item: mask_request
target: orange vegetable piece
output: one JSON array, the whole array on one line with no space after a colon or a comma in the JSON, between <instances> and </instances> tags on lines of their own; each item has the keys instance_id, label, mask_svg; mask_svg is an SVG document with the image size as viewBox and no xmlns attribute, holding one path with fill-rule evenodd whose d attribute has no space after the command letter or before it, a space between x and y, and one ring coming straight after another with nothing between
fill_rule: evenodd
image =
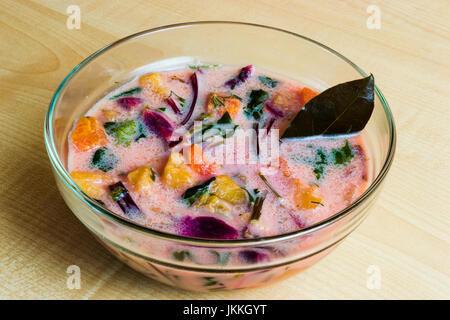
<instances>
[{"instance_id":1,"label":"orange vegetable piece","mask_svg":"<svg viewBox=\"0 0 450 320\"><path fill-rule=\"evenodd\" d=\"M106 120L107 121L116 121L120 115L120 113L116 111L112 110L104 110L103 113Z\"/></svg>"},{"instance_id":2,"label":"orange vegetable piece","mask_svg":"<svg viewBox=\"0 0 450 320\"><path fill-rule=\"evenodd\" d=\"M317 196L317 192L318 186L309 186L303 183L297 179L295 180L296 190L294 196L294 198L297 208L302 209L313 209L322 203L322 198Z\"/></svg>"},{"instance_id":3,"label":"orange vegetable piece","mask_svg":"<svg viewBox=\"0 0 450 320\"><path fill-rule=\"evenodd\" d=\"M169 95L169 91L167 87L165 87L163 81L161 77L158 73L150 73L139 78L139 84L143 87L152 91L157 94L161 95L163 98L167 98Z\"/></svg>"},{"instance_id":4,"label":"orange vegetable piece","mask_svg":"<svg viewBox=\"0 0 450 320\"><path fill-rule=\"evenodd\" d=\"M163 171L162 178L165 184L174 189L179 189L186 188L190 186L194 183L194 178L193 174L190 169L185 163L184 157L181 153L177 152L173 152L170 156L168 161Z\"/></svg>"},{"instance_id":5,"label":"orange vegetable piece","mask_svg":"<svg viewBox=\"0 0 450 320\"><path fill-rule=\"evenodd\" d=\"M233 119L237 114L241 106L241 103L239 99L235 98L227 98L225 101L225 108Z\"/></svg>"},{"instance_id":6,"label":"orange vegetable piece","mask_svg":"<svg viewBox=\"0 0 450 320\"><path fill-rule=\"evenodd\" d=\"M81 117L78 122L76 126L71 135L71 140L77 150L84 152L89 150L106 144L107 140L106 134L101 123L94 117Z\"/></svg>"},{"instance_id":7,"label":"orange vegetable piece","mask_svg":"<svg viewBox=\"0 0 450 320\"><path fill-rule=\"evenodd\" d=\"M109 184L114 182L114 179L108 175L103 173L93 173L85 172L75 171L71 173L72 177L77 184L84 192L90 196L95 199L102 199L106 194L105 185Z\"/></svg>"},{"instance_id":8,"label":"orange vegetable piece","mask_svg":"<svg viewBox=\"0 0 450 320\"><path fill-rule=\"evenodd\" d=\"M145 193L150 191L154 180L155 180L155 174L152 169L151 167L144 165L133 171L128 174L127 177L128 181L132 184L136 191Z\"/></svg>"},{"instance_id":9,"label":"orange vegetable piece","mask_svg":"<svg viewBox=\"0 0 450 320\"><path fill-rule=\"evenodd\" d=\"M216 177L216 179L212 182L210 186L209 191L221 199L222 199L233 204L241 204L247 201L247 196L245 191L238 185L227 175L221 175Z\"/></svg>"},{"instance_id":10,"label":"orange vegetable piece","mask_svg":"<svg viewBox=\"0 0 450 320\"><path fill-rule=\"evenodd\" d=\"M197 173L201 175L205 175L214 174L218 169L218 165L217 165L213 163L208 163L205 158L203 154L202 150L200 146L196 144L192 144L189 149L188 156L188 161L191 168Z\"/></svg>"},{"instance_id":11,"label":"orange vegetable piece","mask_svg":"<svg viewBox=\"0 0 450 320\"><path fill-rule=\"evenodd\" d=\"M302 96L302 106L303 106L313 98L317 96L320 93L307 87L303 87L301 92Z\"/></svg>"},{"instance_id":12,"label":"orange vegetable piece","mask_svg":"<svg viewBox=\"0 0 450 320\"><path fill-rule=\"evenodd\" d=\"M215 109L216 109L220 116L224 114L226 110L233 119L237 114L241 106L241 102L239 99L231 97L224 95L220 95L215 93L211 93L209 97L208 103L206 109L209 113ZM216 104L213 102L216 101Z\"/></svg>"}]
</instances>

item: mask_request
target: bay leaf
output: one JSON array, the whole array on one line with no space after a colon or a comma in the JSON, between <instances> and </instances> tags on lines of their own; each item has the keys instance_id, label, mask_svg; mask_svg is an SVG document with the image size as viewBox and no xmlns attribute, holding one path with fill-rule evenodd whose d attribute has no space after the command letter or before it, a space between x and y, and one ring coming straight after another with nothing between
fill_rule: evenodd
<instances>
[{"instance_id":1,"label":"bay leaf","mask_svg":"<svg viewBox=\"0 0 450 320\"><path fill-rule=\"evenodd\" d=\"M361 131L370 119L374 106L374 79L372 74L368 77L339 84L324 91L309 101L300 111L283 134L281 138L286 138L305 137L319 135L332 135L352 133Z\"/></svg>"}]
</instances>

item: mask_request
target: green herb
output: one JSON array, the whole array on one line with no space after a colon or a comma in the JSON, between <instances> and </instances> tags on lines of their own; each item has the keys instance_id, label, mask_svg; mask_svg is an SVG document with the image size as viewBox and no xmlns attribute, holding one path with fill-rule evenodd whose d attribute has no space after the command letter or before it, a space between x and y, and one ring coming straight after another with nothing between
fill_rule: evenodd
<instances>
[{"instance_id":1,"label":"green herb","mask_svg":"<svg viewBox=\"0 0 450 320\"><path fill-rule=\"evenodd\" d=\"M315 174L317 180L320 180L322 177L324 173L324 167L322 166L318 166L320 167L316 167L313 169L313 173Z\"/></svg>"},{"instance_id":2,"label":"green herb","mask_svg":"<svg viewBox=\"0 0 450 320\"><path fill-rule=\"evenodd\" d=\"M228 112L225 112L221 118L216 122L219 124L233 124L233 121L231 117Z\"/></svg>"},{"instance_id":3,"label":"green herb","mask_svg":"<svg viewBox=\"0 0 450 320\"><path fill-rule=\"evenodd\" d=\"M232 98L237 99L241 101L242 101L242 98L234 94L230 94L230 96L224 98Z\"/></svg>"},{"instance_id":4,"label":"green herb","mask_svg":"<svg viewBox=\"0 0 450 320\"><path fill-rule=\"evenodd\" d=\"M182 251L176 251L172 253L173 258L178 261L185 261L185 259L189 259L189 260L193 261L193 259L191 254L188 250L184 250Z\"/></svg>"},{"instance_id":5,"label":"green herb","mask_svg":"<svg viewBox=\"0 0 450 320\"><path fill-rule=\"evenodd\" d=\"M97 149L93 156L91 160L91 166L100 170L104 172L107 172L113 169L116 165L118 161L117 157L116 156L113 152L108 149L104 147Z\"/></svg>"},{"instance_id":6,"label":"green herb","mask_svg":"<svg viewBox=\"0 0 450 320\"><path fill-rule=\"evenodd\" d=\"M316 162L316 164L325 164L326 166L327 162L327 155L322 151L324 150L319 149L315 152L317 152L317 156L318 158Z\"/></svg>"},{"instance_id":7,"label":"green herb","mask_svg":"<svg viewBox=\"0 0 450 320\"><path fill-rule=\"evenodd\" d=\"M202 113L199 115L199 119L202 120L209 118L212 116L210 113Z\"/></svg>"},{"instance_id":8,"label":"green herb","mask_svg":"<svg viewBox=\"0 0 450 320\"><path fill-rule=\"evenodd\" d=\"M234 94L230 94L229 96L221 96L214 93L214 94L211 95L211 100L213 103L215 109L225 106L225 101L228 99L237 99L241 101L242 101L242 98Z\"/></svg>"},{"instance_id":9,"label":"green herb","mask_svg":"<svg viewBox=\"0 0 450 320\"><path fill-rule=\"evenodd\" d=\"M126 120L122 122L108 122L104 123L104 127L108 135L112 135L116 140L116 144L121 145L129 146L131 142L138 136L143 133L141 131L139 135L138 126L134 120Z\"/></svg>"},{"instance_id":10,"label":"green herb","mask_svg":"<svg viewBox=\"0 0 450 320\"><path fill-rule=\"evenodd\" d=\"M268 188L277 198L282 199L281 195L273 188L265 177L261 172L258 172L258 175L264 183Z\"/></svg>"},{"instance_id":11,"label":"green herb","mask_svg":"<svg viewBox=\"0 0 450 320\"><path fill-rule=\"evenodd\" d=\"M137 127L138 132L136 136L135 141L137 141L141 139L142 138L146 138L148 136L148 132L146 127L141 121L137 121L138 123L138 129Z\"/></svg>"},{"instance_id":12,"label":"green herb","mask_svg":"<svg viewBox=\"0 0 450 320\"><path fill-rule=\"evenodd\" d=\"M262 90L252 90L249 96L249 102L245 108L244 109L244 113L249 119L252 118L256 120L260 119L262 115L264 103L267 99L268 98L268 94L266 91Z\"/></svg>"},{"instance_id":13,"label":"green herb","mask_svg":"<svg viewBox=\"0 0 450 320\"><path fill-rule=\"evenodd\" d=\"M184 108L186 100L187 99L183 98L175 93L174 91L171 91L169 97L169 99L172 95L173 94L176 98L180 104L182 108Z\"/></svg>"},{"instance_id":14,"label":"green herb","mask_svg":"<svg viewBox=\"0 0 450 320\"><path fill-rule=\"evenodd\" d=\"M266 86L270 88L274 88L280 83L277 80L270 78L266 76L259 76L258 78L262 84L263 83Z\"/></svg>"},{"instance_id":15,"label":"green herb","mask_svg":"<svg viewBox=\"0 0 450 320\"><path fill-rule=\"evenodd\" d=\"M255 220L259 220L260 216L261 216L261 212L264 200L265 200L265 195L261 195L256 197L252 211L251 218L250 216L250 221Z\"/></svg>"},{"instance_id":16,"label":"green herb","mask_svg":"<svg viewBox=\"0 0 450 320\"><path fill-rule=\"evenodd\" d=\"M156 178L156 175L153 169L151 167L150 170L151 172L150 177L153 182L155 182Z\"/></svg>"},{"instance_id":17,"label":"green herb","mask_svg":"<svg viewBox=\"0 0 450 320\"><path fill-rule=\"evenodd\" d=\"M127 190L125 188L121 187L116 187L112 192L111 190L110 195L112 199L112 200L117 201L121 200L123 197L127 192Z\"/></svg>"},{"instance_id":18,"label":"green herb","mask_svg":"<svg viewBox=\"0 0 450 320\"><path fill-rule=\"evenodd\" d=\"M253 191L250 191L245 188L246 187L240 187L247 193L249 200L249 205L252 205L255 201L258 196L259 196L260 192L260 190L258 189L253 189Z\"/></svg>"},{"instance_id":19,"label":"green herb","mask_svg":"<svg viewBox=\"0 0 450 320\"><path fill-rule=\"evenodd\" d=\"M183 195L183 199L187 201L188 205L191 206L204 194L208 192L209 186L215 179L215 177L213 177L205 182L205 183L187 189Z\"/></svg>"},{"instance_id":20,"label":"green herb","mask_svg":"<svg viewBox=\"0 0 450 320\"><path fill-rule=\"evenodd\" d=\"M222 266L227 265L231 257L231 253L230 252L226 252L222 253L214 250L209 251L214 254L216 256L217 260L217 264Z\"/></svg>"},{"instance_id":21,"label":"green herb","mask_svg":"<svg viewBox=\"0 0 450 320\"><path fill-rule=\"evenodd\" d=\"M351 161L351 160L354 156L354 153L347 139L345 143L345 144L342 148L333 149L332 152L334 159L334 163L337 165L344 165Z\"/></svg>"},{"instance_id":22,"label":"green herb","mask_svg":"<svg viewBox=\"0 0 450 320\"><path fill-rule=\"evenodd\" d=\"M165 112L167 108L163 107L164 108L158 108L159 111L164 112Z\"/></svg>"},{"instance_id":23,"label":"green herb","mask_svg":"<svg viewBox=\"0 0 450 320\"><path fill-rule=\"evenodd\" d=\"M327 157L327 156L322 149L317 149L316 152L316 156L314 164L315 167L314 167L313 171L315 175L317 180L320 180L323 176L325 170L325 166L328 164Z\"/></svg>"},{"instance_id":24,"label":"green herb","mask_svg":"<svg viewBox=\"0 0 450 320\"><path fill-rule=\"evenodd\" d=\"M212 64L206 65L208 64L204 64L202 65L189 65L189 68L193 70L197 70L201 68L204 69L208 69L212 68L221 67L221 65L219 64Z\"/></svg>"},{"instance_id":25,"label":"green herb","mask_svg":"<svg viewBox=\"0 0 450 320\"><path fill-rule=\"evenodd\" d=\"M343 134L361 131L365 126L370 118L374 107L374 77L371 75L365 78L339 84L324 91L309 101L300 111L283 134L282 138L290 138L311 136L318 135L328 135Z\"/></svg>"},{"instance_id":26,"label":"green herb","mask_svg":"<svg viewBox=\"0 0 450 320\"><path fill-rule=\"evenodd\" d=\"M224 100L225 100L224 98L219 96L215 94L212 94L211 97L211 101L213 102L214 106L215 110L216 109L222 106L225 106Z\"/></svg>"},{"instance_id":27,"label":"green herb","mask_svg":"<svg viewBox=\"0 0 450 320\"><path fill-rule=\"evenodd\" d=\"M127 96L137 93L138 93L142 91L142 88L138 87L134 87L136 88L131 89L114 96L109 99L112 100L122 97Z\"/></svg>"}]
</instances>

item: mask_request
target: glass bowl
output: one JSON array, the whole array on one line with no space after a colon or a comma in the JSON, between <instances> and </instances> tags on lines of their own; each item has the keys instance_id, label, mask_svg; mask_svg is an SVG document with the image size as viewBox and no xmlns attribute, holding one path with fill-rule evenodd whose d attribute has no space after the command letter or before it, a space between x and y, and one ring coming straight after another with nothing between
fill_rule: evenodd
<instances>
[{"instance_id":1,"label":"glass bowl","mask_svg":"<svg viewBox=\"0 0 450 320\"><path fill-rule=\"evenodd\" d=\"M369 206L373 203L393 160L396 138L394 123L389 107L380 90L376 88L374 113L363 132L370 154L371 164L370 170L371 183L367 190L351 205L322 222L291 233L255 239L224 240L194 239L145 228L108 210L84 193L71 178L67 170L68 133L76 119L83 115L97 101L107 93L148 70L168 69L194 62L245 65L251 64L278 73L319 89L368 75L352 62L337 52L315 41L294 33L267 26L235 22L211 22L207 21L164 26L135 34L113 43L96 52L76 66L62 82L50 103L45 120L45 143L58 187L66 203L79 220L89 229L100 242L122 261L151 278L176 287L200 291L228 290L250 288L272 283L290 276L310 266L327 254L358 226L368 213ZM199 263L194 257L198 255L216 257L209 263ZM242 254L252 257L247 264L233 263ZM270 253L271 259L259 259Z\"/></svg>"}]
</instances>

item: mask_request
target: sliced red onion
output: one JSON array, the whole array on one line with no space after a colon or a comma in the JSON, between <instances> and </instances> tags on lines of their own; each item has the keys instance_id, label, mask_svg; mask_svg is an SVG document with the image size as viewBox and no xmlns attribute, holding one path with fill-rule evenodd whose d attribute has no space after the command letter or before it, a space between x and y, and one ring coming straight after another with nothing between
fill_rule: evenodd
<instances>
[{"instance_id":1,"label":"sliced red onion","mask_svg":"<svg viewBox=\"0 0 450 320\"><path fill-rule=\"evenodd\" d=\"M167 140L173 134L174 128L170 121L165 117L162 113L146 109L143 113L142 117L145 124L148 128L151 131L155 134L164 138Z\"/></svg>"},{"instance_id":2,"label":"sliced red onion","mask_svg":"<svg viewBox=\"0 0 450 320\"><path fill-rule=\"evenodd\" d=\"M176 102L173 98L169 97L166 101L172 109L176 114L181 114L181 111Z\"/></svg>"},{"instance_id":3,"label":"sliced red onion","mask_svg":"<svg viewBox=\"0 0 450 320\"><path fill-rule=\"evenodd\" d=\"M190 78L193 91L193 97L191 105L187 115L186 116L181 123L181 125L184 125L188 122L192 115L197 101L198 93L198 81L196 73L193 73Z\"/></svg>"},{"instance_id":4,"label":"sliced red onion","mask_svg":"<svg viewBox=\"0 0 450 320\"><path fill-rule=\"evenodd\" d=\"M268 123L266 131L268 134L271 129L275 121L275 118L271 118Z\"/></svg>"},{"instance_id":5,"label":"sliced red onion","mask_svg":"<svg viewBox=\"0 0 450 320\"><path fill-rule=\"evenodd\" d=\"M118 181L116 184L109 186L111 198L118 204L121 209L128 217L132 218L142 214L140 210L134 201L131 197L128 191L125 187L122 182Z\"/></svg>"},{"instance_id":6,"label":"sliced red onion","mask_svg":"<svg viewBox=\"0 0 450 320\"><path fill-rule=\"evenodd\" d=\"M116 101L120 106L126 110L129 110L134 107L138 105L142 102L142 99L135 97L124 97L116 100Z\"/></svg>"},{"instance_id":7,"label":"sliced red onion","mask_svg":"<svg viewBox=\"0 0 450 320\"><path fill-rule=\"evenodd\" d=\"M182 142L183 138L183 136L180 136L178 139L178 140L169 141L168 144L169 148L173 148L174 147L180 143Z\"/></svg>"},{"instance_id":8,"label":"sliced red onion","mask_svg":"<svg viewBox=\"0 0 450 320\"><path fill-rule=\"evenodd\" d=\"M214 217L206 216L202 216L193 218L189 216L183 218L180 229L180 235L191 237L203 238L212 239L238 239L238 231L233 227L221 220Z\"/></svg>"},{"instance_id":9,"label":"sliced red onion","mask_svg":"<svg viewBox=\"0 0 450 320\"><path fill-rule=\"evenodd\" d=\"M290 212L289 213L289 214L295 223L297 225L298 229L302 229L306 227L306 224L302 221L294 214Z\"/></svg>"},{"instance_id":10,"label":"sliced red onion","mask_svg":"<svg viewBox=\"0 0 450 320\"><path fill-rule=\"evenodd\" d=\"M270 101L267 101L265 104L265 108L266 108L268 112L277 117L282 117L284 116L283 112L279 111Z\"/></svg>"}]
</instances>

